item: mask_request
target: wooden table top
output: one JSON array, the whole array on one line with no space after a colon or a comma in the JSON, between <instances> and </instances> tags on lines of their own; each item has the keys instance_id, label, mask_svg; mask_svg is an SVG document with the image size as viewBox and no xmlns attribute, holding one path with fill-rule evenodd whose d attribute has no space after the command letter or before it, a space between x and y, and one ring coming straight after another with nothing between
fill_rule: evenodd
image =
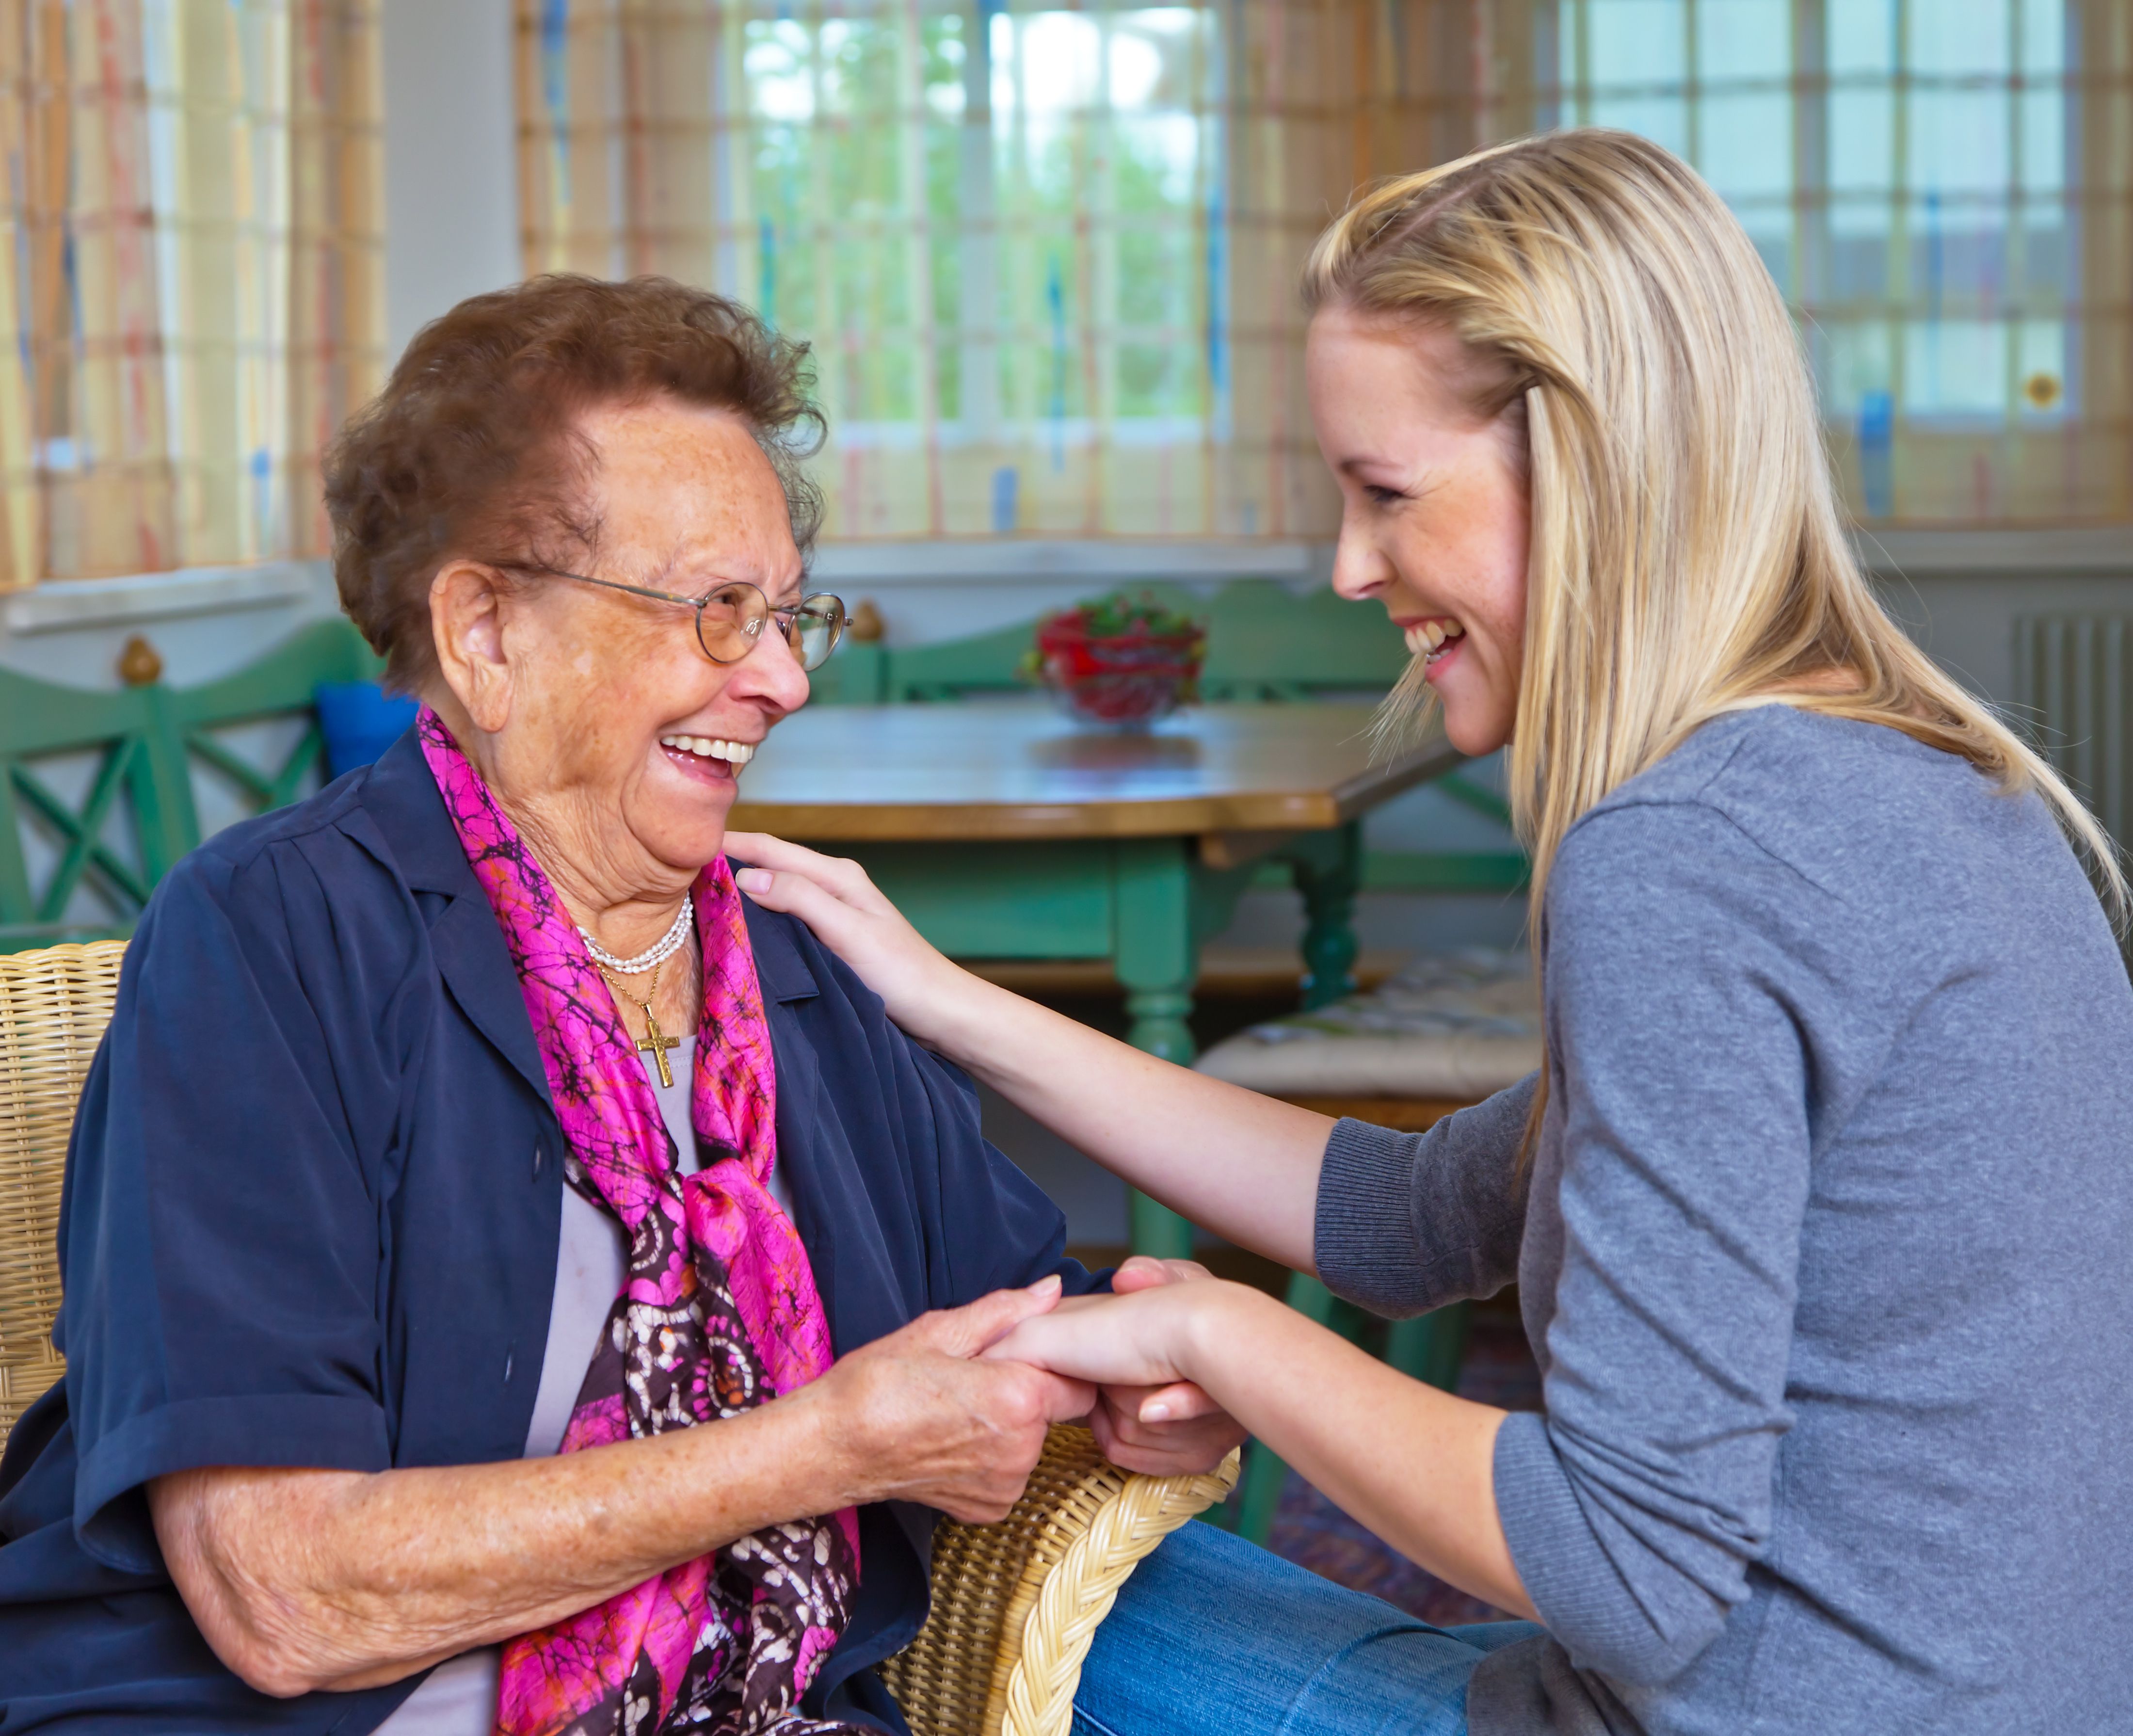
<instances>
[{"instance_id":1,"label":"wooden table top","mask_svg":"<svg viewBox=\"0 0 2133 1736\"><path fill-rule=\"evenodd\" d=\"M1044 698L1009 700L806 708L778 726L742 776L730 825L804 841L1042 839L1285 832L1332 827L1451 768L1459 758L1438 734L1389 763L1373 764L1368 736L1370 706L1305 703L1188 707L1142 734L1117 734L1080 728Z\"/></svg>"}]
</instances>

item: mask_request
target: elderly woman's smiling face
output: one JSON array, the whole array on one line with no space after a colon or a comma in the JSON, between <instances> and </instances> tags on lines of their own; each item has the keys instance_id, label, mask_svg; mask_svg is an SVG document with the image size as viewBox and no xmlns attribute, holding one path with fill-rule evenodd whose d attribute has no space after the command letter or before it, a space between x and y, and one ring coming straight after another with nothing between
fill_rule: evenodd
<instances>
[{"instance_id":1,"label":"elderly woman's smiling face","mask_svg":"<svg viewBox=\"0 0 2133 1736\"><path fill-rule=\"evenodd\" d=\"M701 647L689 608L551 576L501 581L493 569L462 561L441 569L432 589L432 622L445 694L433 697L582 921L628 905L672 899L720 850L736 788L734 764L676 743L709 740L748 753L808 694L808 679L773 624L739 662L715 663ZM585 485L595 543L570 568L590 577L695 597L733 579L756 585L774 607L797 603L803 572L779 480L744 423L734 414L660 399L590 411L577 425L597 459Z\"/></svg>"}]
</instances>

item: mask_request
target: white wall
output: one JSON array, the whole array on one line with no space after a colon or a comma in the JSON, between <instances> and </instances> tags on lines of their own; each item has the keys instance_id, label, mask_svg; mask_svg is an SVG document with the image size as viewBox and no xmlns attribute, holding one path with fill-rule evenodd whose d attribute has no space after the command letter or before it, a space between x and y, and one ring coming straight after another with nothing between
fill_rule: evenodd
<instances>
[{"instance_id":1,"label":"white wall","mask_svg":"<svg viewBox=\"0 0 2133 1736\"><path fill-rule=\"evenodd\" d=\"M382 14L384 107L388 336L396 357L416 330L467 296L516 282L521 275L518 247L512 53L513 22L509 0L384 0Z\"/></svg>"},{"instance_id":2,"label":"white wall","mask_svg":"<svg viewBox=\"0 0 2133 1736\"><path fill-rule=\"evenodd\" d=\"M106 690L120 685L117 665L126 642L138 634L161 657L167 682L190 687L232 672L263 654L309 621L339 612L328 564L323 561L268 562L264 567L51 583L0 600L0 666L51 682Z\"/></svg>"},{"instance_id":3,"label":"white wall","mask_svg":"<svg viewBox=\"0 0 2133 1736\"><path fill-rule=\"evenodd\" d=\"M1878 585L1885 603L1931 655L1974 690L2004 705L2014 700L2013 623L2017 615L2056 613L2133 614L2133 547L2129 547L2124 571L2112 573L1939 572L1881 577Z\"/></svg>"}]
</instances>

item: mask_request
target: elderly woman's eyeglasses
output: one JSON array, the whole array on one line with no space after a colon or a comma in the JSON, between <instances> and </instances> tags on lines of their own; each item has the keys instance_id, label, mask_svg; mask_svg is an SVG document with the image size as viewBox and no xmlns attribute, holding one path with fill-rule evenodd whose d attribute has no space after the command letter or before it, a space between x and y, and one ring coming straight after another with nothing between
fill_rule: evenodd
<instances>
[{"instance_id":1,"label":"elderly woman's eyeglasses","mask_svg":"<svg viewBox=\"0 0 2133 1736\"><path fill-rule=\"evenodd\" d=\"M766 624L774 619L789 649L804 670L813 671L826 662L842 637L848 617L842 600L826 592L805 596L797 604L773 607L762 589L746 581L725 581L700 597L693 597L536 565L524 569L692 609L699 644L707 657L721 665L740 662L758 644Z\"/></svg>"}]
</instances>

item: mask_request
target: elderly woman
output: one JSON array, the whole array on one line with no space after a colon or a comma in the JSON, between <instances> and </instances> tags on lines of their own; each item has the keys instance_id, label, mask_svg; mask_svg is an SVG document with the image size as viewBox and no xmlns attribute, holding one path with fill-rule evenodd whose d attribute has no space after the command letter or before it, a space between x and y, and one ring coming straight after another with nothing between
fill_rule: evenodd
<instances>
[{"instance_id":1,"label":"elderly woman","mask_svg":"<svg viewBox=\"0 0 2133 1736\"><path fill-rule=\"evenodd\" d=\"M873 996L797 922L744 904L720 851L737 775L838 639L841 605L800 591L813 501L792 462L813 415L797 351L727 301L669 283L550 278L469 301L424 331L330 459L327 484L344 604L424 710L384 759L297 807L222 833L167 877L144 917L79 1110L61 1239L68 1377L17 1428L0 1472L0 1728L479 1734L484 1732L902 1729L872 1664L903 1644L922 1619L932 1511L993 1518L1019 1494L1049 1422L1091 1410L1089 1386L977 1353L1091 1277L1064 1256L1058 1213L983 1140L969 1083L898 1034ZM1228 1445L1227 1420L1140 1426L1134 1400L1096 1411L1116 1455L1154 1469L1207 1464Z\"/></svg>"}]
</instances>

